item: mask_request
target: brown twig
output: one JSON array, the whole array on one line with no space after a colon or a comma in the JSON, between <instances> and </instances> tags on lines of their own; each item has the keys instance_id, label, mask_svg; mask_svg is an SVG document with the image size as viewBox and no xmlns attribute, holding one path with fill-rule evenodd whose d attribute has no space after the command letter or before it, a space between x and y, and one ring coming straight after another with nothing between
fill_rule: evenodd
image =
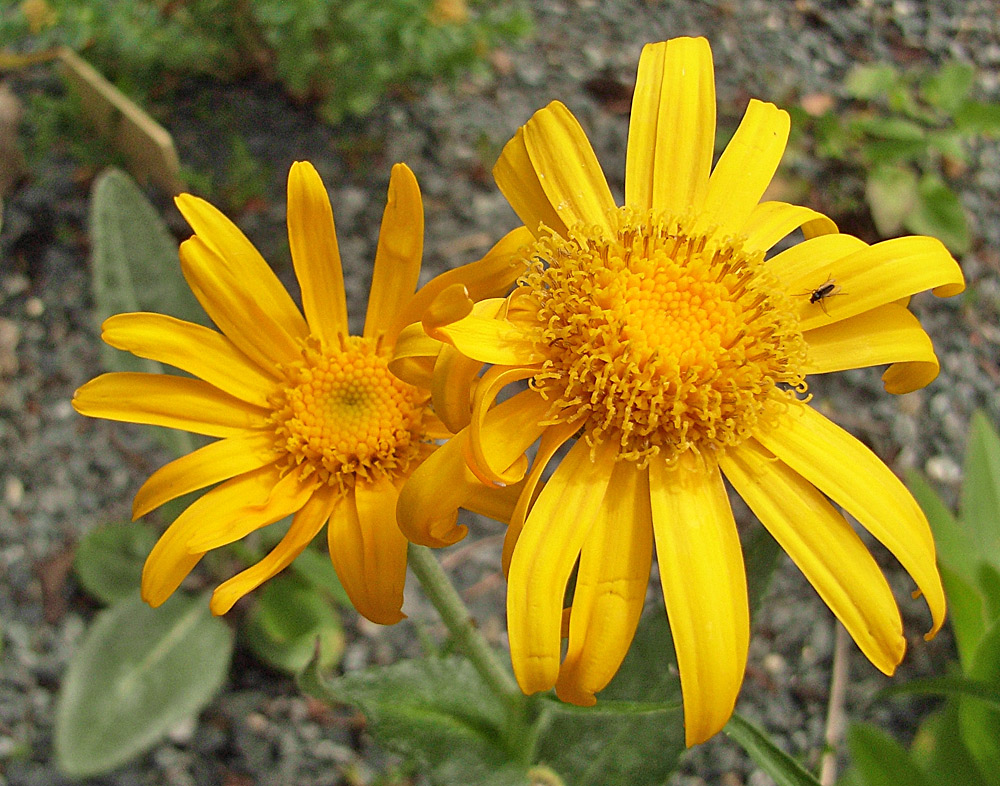
<instances>
[{"instance_id":1,"label":"brown twig","mask_svg":"<svg viewBox=\"0 0 1000 786\"><path fill-rule=\"evenodd\" d=\"M850 636L842 624L835 622L835 639L830 689L824 736L825 749L821 758L819 781L822 786L832 786L836 779L836 766L837 752L843 740L846 724L845 699L848 676Z\"/></svg>"}]
</instances>

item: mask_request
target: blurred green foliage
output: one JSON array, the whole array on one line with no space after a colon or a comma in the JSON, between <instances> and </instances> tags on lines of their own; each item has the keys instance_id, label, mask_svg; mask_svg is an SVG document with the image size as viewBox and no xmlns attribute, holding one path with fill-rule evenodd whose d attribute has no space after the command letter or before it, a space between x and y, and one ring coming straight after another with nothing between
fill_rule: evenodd
<instances>
[{"instance_id":1,"label":"blurred green foliage","mask_svg":"<svg viewBox=\"0 0 1000 786\"><path fill-rule=\"evenodd\" d=\"M878 233L887 238L905 231L939 237L957 255L967 251L971 242L964 209L949 183L964 173L972 141L981 136L1000 137L1000 105L973 100L977 72L969 65L951 61L937 69L901 70L889 64L859 65L849 72L844 86L851 103L845 108L831 101L819 111L796 107L792 125L798 132L793 144L820 160L840 164L865 176L865 197Z\"/></svg>"},{"instance_id":2,"label":"blurred green foliage","mask_svg":"<svg viewBox=\"0 0 1000 786\"><path fill-rule=\"evenodd\" d=\"M485 58L498 43L520 39L530 31L530 19L518 3L491 3L486 0L141 0L125 3L114 0L26 0L0 11L0 47L41 49L64 44L81 53L122 89L141 100L166 95L185 78L200 74L226 80L254 74L279 81L295 100L317 100L320 114L331 122L368 113L390 89L439 78L451 78L485 66Z\"/></svg>"}]
</instances>

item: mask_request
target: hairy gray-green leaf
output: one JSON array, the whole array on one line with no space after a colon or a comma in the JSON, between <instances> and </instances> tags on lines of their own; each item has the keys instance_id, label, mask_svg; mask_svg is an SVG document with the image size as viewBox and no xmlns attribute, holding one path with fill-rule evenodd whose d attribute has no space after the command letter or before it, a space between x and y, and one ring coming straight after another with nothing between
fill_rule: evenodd
<instances>
[{"instance_id":1,"label":"hairy gray-green leaf","mask_svg":"<svg viewBox=\"0 0 1000 786\"><path fill-rule=\"evenodd\" d=\"M187 285L181 273L178 255L178 246L162 219L130 176L118 169L109 168L96 178L91 195L90 218L92 281L96 316L100 322L113 314L142 311L158 312L201 324L209 324L208 318ZM163 365L102 345L102 364L110 370L163 373ZM192 452L196 441L185 432L169 431L165 444L179 455Z\"/></svg>"},{"instance_id":2,"label":"hairy gray-green leaf","mask_svg":"<svg viewBox=\"0 0 1000 786\"><path fill-rule=\"evenodd\" d=\"M321 668L329 669L339 661L344 649L344 633L339 613L331 604L329 597L311 584L294 574L285 574L269 580L260 593L245 630L245 636L252 650L264 660L277 668L294 673L305 667L313 656L318 641Z\"/></svg>"},{"instance_id":3,"label":"hairy gray-green leaf","mask_svg":"<svg viewBox=\"0 0 1000 786\"><path fill-rule=\"evenodd\" d=\"M921 93L925 101L949 115L953 114L967 98L974 84L976 75L974 67L967 64L956 62L943 64L940 69L930 75L921 82Z\"/></svg>"},{"instance_id":4,"label":"hairy gray-green leaf","mask_svg":"<svg viewBox=\"0 0 1000 786\"><path fill-rule=\"evenodd\" d=\"M107 772L153 746L176 723L198 712L215 696L228 670L233 640L228 626L210 614L206 597L193 597L177 593L158 609L148 607L136 593L98 614L68 668L56 705L55 750L59 769L75 778Z\"/></svg>"},{"instance_id":5,"label":"hairy gray-green leaf","mask_svg":"<svg viewBox=\"0 0 1000 786\"><path fill-rule=\"evenodd\" d=\"M74 560L74 569L83 588L91 595L106 604L111 604L132 594L139 588L144 561L155 543L156 538L151 528L143 522L128 523L119 522L104 525L88 531L77 544Z\"/></svg>"},{"instance_id":6,"label":"hairy gray-green leaf","mask_svg":"<svg viewBox=\"0 0 1000 786\"><path fill-rule=\"evenodd\" d=\"M522 761L521 744L527 735L528 718L519 721L517 713L509 714L500 699L490 691L469 662L460 656L405 661L386 667L374 667L330 679L323 678L315 658L299 676L300 685L304 691L329 703L344 703L359 707L366 717L369 729L380 742L416 763L434 784L487 784L491 786L526 785L528 761Z\"/></svg>"},{"instance_id":7,"label":"hairy gray-green leaf","mask_svg":"<svg viewBox=\"0 0 1000 786\"><path fill-rule=\"evenodd\" d=\"M539 743L539 762L555 770L569 784L576 786L602 786L613 783L627 783L631 786L651 786L663 784L675 769L680 755L685 749L680 687L672 641L665 612L655 612L644 616L627 656L618 673L606 689L600 693L596 707L586 709L554 703L550 706L551 720Z\"/></svg>"}]
</instances>

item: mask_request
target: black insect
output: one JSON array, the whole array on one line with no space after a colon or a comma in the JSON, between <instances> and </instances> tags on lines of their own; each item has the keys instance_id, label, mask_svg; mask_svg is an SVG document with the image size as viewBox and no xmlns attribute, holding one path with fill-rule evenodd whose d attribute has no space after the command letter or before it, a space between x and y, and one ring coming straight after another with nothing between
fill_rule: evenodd
<instances>
[{"instance_id":1,"label":"black insect","mask_svg":"<svg viewBox=\"0 0 1000 786\"><path fill-rule=\"evenodd\" d=\"M825 313L827 313L825 301L829 298L843 293L841 287L837 285L833 277L829 277L823 284L816 288L801 294L808 295L810 304L819 304Z\"/></svg>"}]
</instances>

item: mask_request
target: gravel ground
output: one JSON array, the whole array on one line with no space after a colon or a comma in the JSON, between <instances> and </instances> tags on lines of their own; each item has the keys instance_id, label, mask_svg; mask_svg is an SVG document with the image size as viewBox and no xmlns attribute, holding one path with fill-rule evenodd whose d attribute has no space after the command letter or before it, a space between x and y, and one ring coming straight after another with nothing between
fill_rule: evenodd
<instances>
[{"instance_id":1,"label":"gravel ground","mask_svg":"<svg viewBox=\"0 0 1000 786\"><path fill-rule=\"evenodd\" d=\"M424 191L427 224L425 275L472 259L517 222L488 175L499 148L533 111L556 97L569 105L587 130L617 195L622 194L628 105L594 84L631 86L642 43L684 34L705 34L714 47L721 121L734 123L751 95L789 105L810 92L837 95L848 67L864 60L932 64L953 57L980 67L979 97L1000 101L1000 27L992 0L767 2L763 0L675 3L578 0L535 0L536 35L524 48L496 53L492 76L386 103L371 118L336 131L318 125L307 109L290 106L273 86L192 84L165 118L186 165L225 174L227 122L240 131L251 154L269 165L265 200L240 218L241 226L288 279L283 193L288 164L297 159L314 160L331 191L355 318L360 320L390 166L401 159L414 169ZM0 614L4 646L0 663L0 784L48 786L69 782L52 765L52 713L60 678L96 607L78 589L68 569L76 539L98 523L127 519L132 494L164 457L145 430L79 418L70 407L71 392L98 370L98 333L91 314L85 228L89 173L55 150L7 200L0 251ZM942 302L924 295L914 305L943 360L940 378L925 390L897 399L883 393L875 371L836 374L813 387L818 407L870 444L897 469L920 468L954 494L970 415L978 407L1000 421L997 357L1000 340L1000 147L982 143L959 184L977 241L962 262L972 294ZM183 725L153 751L115 773L83 782L88 786L119 784L369 784L386 765L350 712L331 712L298 695L291 683L239 654L226 688L198 720ZM748 676L738 709L763 723L789 752L814 766L821 751L835 626L812 590L786 560L754 624ZM499 525L479 522L474 545L446 555L460 570L486 633L501 640L503 583L498 573ZM673 786L770 784L732 742L720 737L688 753ZM847 707L851 717L873 720L905 735L912 732L919 704L867 704L883 679L851 645ZM888 558L884 560L902 602L910 649L901 675L934 674L951 652L947 633L927 645L920 635L929 623L924 607L909 600L908 585ZM389 630L350 620L345 668L391 660L413 633L408 622ZM12 80L15 93L54 89L45 73L33 72ZM412 617L434 618L412 586L407 609ZM180 218L164 203L172 224L183 234Z\"/></svg>"}]
</instances>

